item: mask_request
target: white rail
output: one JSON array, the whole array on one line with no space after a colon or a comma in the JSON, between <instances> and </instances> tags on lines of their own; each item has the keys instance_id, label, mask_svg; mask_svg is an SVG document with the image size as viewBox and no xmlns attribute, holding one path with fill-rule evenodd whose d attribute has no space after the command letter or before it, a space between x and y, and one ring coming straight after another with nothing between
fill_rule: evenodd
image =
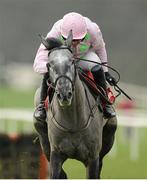
<instances>
[{"instance_id":1,"label":"white rail","mask_svg":"<svg viewBox=\"0 0 147 180\"><path fill-rule=\"evenodd\" d=\"M139 111L131 110L133 111L128 111L118 112L117 114L118 124L119 126L136 127L147 127L147 113L144 113ZM20 121L24 121L33 122L33 109L13 109L3 108L1 109L0 110L0 119L10 119Z\"/></svg>"},{"instance_id":2,"label":"white rail","mask_svg":"<svg viewBox=\"0 0 147 180\"><path fill-rule=\"evenodd\" d=\"M140 155L139 152L139 138L140 140L139 133L139 129L137 128L142 128L147 127L147 113L145 113L141 111L132 110L130 111L118 111L117 115L118 123L119 126L125 127L127 128L123 128L124 135L121 137L124 138L127 136L127 139L129 143L130 154L130 158L132 161L136 161L138 160ZM3 120L1 125L2 127L5 122L7 123L5 120L10 120L8 121L6 132L4 129L4 132L8 134L13 134L9 132L8 128L9 124L12 129L12 126L10 125L13 125L13 130L16 133L19 128L16 126L19 126L19 123L23 122L25 125L26 123L25 122L30 122L32 127L29 130L27 125L27 128L21 127L21 133L22 131L26 133L31 131L32 133L33 126L32 121L33 123L33 109L0 109L0 120ZM112 156L116 156L116 155L118 152L118 145L117 140L118 142L117 136L112 150L109 155ZM131 133L128 134L126 130L129 130ZM126 138L125 141L126 143ZM14 124L13 122L14 120ZM18 124L17 122L18 120Z\"/></svg>"}]
</instances>

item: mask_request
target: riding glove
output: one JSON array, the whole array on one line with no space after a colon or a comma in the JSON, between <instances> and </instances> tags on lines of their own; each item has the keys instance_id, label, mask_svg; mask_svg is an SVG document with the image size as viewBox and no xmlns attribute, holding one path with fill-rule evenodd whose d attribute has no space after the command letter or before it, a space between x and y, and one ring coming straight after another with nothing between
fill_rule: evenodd
<instances>
[{"instance_id":1,"label":"riding glove","mask_svg":"<svg viewBox=\"0 0 147 180\"><path fill-rule=\"evenodd\" d=\"M108 83L112 86L112 85L116 85L117 83L116 79L111 75L110 74L109 72L105 72L105 76Z\"/></svg>"}]
</instances>

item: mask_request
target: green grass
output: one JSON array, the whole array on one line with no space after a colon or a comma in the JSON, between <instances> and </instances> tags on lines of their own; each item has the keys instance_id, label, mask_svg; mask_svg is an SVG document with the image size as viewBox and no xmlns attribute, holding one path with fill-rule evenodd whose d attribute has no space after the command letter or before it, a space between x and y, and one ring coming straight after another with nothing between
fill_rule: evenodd
<instances>
[{"instance_id":1,"label":"green grass","mask_svg":"<svg viewBox=\"0 0 147 180\"><path fill-rule=\"evenodd\" d=\"M147 178L147 145L146 141L147 135L147 129L143 128L137 128L133 129L132 127L132 134L133 132L136 133L129 138L129 136L126 136L126 129L124 128L118 128L118 130L116 136L115 146L117 147L117 151L116 156L112 157L108 156L108 158L106 155L104 162L104 166L102 176L104 178L121 178L126 179ZM131 160L131 152L133 149L134 151L133 146L131 151L131 145L133 141L137 141L136 140L138 141L138 145L136 146L138 150L138 158ZM138 139L135 140L134 138L137 134Z\"/></svg>"},{"instance_id":2,"label":"green grass","mask_svg":"<svg viewBox=\"0 0 147 180\"><path fill-rule=\"evenodd\" d=\"M0 108L11 108L18 109L25 108L29 108L33 109L34 105L34 98L35 90L29 91L24 91L2 86L1 88L0 86ZM4 132L9 134L14 133L19 133L28 132L28 133L32 132L32 129L34 132L34 127L32 123L27 122L23 121L17 121L17 119L12 121L13 120L5 119L3 120L1 120L0 131L0 132ZM33 117L32 120L33 122Z\"/></svg>"},{"instance_id":3,"label":"green grass","mask_svg":"<svg viewBox=\"0 0 147 180\"><path fill-rule=\"evenodd\" d=\"M116 135L116 140L112 150L104 159L104 163L102 173L102 178L110 179L120 178L126 179L146 178L147 180L147 129L145 128L138 128L134 129L134 136L133 135L129 138L126 134L125 132L126 128L118 128ZM33 108L33 100L34 92L36 91L20 91L12 89L4 88L0 88L0 108ZM86 171L84 165L76 160L72 160L68 159L64 164L64 168L66 171L70 179L79 178L77 179L84 178L85 178ZM26 131L24 132L30 131L34 128L33 127L32 123L27 122L21 122L17 123L13 121L9 120L4 120L6 121L1 121L0 131L1 133L1 128L4 127L7 129L7 133L15 132L15 131L19 132ZM135 141L134 138L136 134L138 138L138 157L135 161L131 160L131 143Z\"/></svg>"},{"instance_id":4,"label":"green grass","mask_svg":"<svg viewBox=\"0 0 147 180\"><path fill-rule=\"evenodd\" d=\"M29 91L22 91L15 89L14 89L7 87L0 87L0 107L5 108L22 108L20 107L27 108L31 108L33 107L34 99L33 100L34 96L35 90Z\"/></svg>"}]
</instances>

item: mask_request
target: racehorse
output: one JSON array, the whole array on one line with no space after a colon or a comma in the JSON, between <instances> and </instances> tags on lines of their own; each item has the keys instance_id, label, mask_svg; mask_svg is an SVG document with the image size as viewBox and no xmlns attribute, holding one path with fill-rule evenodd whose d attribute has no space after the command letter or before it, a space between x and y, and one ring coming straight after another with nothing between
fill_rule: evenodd
<instances>
[{"instance_id":1,"label":"racehorse","mask_svg":"<svg viewBox=\"0 0 147 180\"><path fill-rule=\"evenodd\" d=\"M104 120L102 111L99 109L95 99L89 89L85 84L80 78L78 68L71 49L72 37L72 33L70 33L66 41L66 44L62 44L58 39L50 38L46 39L41 36L42 42L46 48L49 52L48 57L48 62L47 66L50 80L52 88L54 88L54 94L52 100L48 105L47 112L47 117L46 122L42 122L34 119L34 125L37 132L39 136L40 143L48 160L50 165L49 174L49 178L54 179L67 179L66 173L62 167L63 163L69 158L75 159L81 161L85 165L87 172L87 179L99 179L102 167L102 161L104 156L109 152L112 147L114 141L114 137L116 129L116 117L110 119ZM37 90L35 97L35 103L37 107L39 97L39 90Z\"/></svg>"}]
</instances>

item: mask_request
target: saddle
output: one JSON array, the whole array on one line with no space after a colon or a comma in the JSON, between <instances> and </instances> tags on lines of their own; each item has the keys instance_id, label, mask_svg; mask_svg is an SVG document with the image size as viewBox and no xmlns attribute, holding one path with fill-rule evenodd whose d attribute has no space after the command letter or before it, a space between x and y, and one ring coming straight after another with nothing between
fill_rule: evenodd
<instances>
[{"instance_id":1,"label":"saddle","mask_svg":"<svg viewBox=\"0 0 147 180\"><path fill-rule=\"evenodd\" d=\"M90 71L85 71L87 72L80 72L79 75L80 79L85 83L91 92L95 99L96 97L97 99L98 94L99 96L100 91L101 90L97 87L92 74Z\"/></svg>"},{"instance_id":2,"label":"saddle","mask_svg":"<svg viewBox=\"0 0 147 180\"><path fill-rule=\"evenodd\" d=\"M103 94L100 92L104 91L102 87L101 86L97 86L95 82L92 74L91 71L87 71L85 75L85 73L79 73L79 75L82 81L84 81L87 86L91 92L94 97L95 98L99 97L97 96ZM106 92L108 97L109 102L113 104L115 100L115 97L111 89L109 88L111 87L108 87Z\"/></svg>"}]
</instances>

